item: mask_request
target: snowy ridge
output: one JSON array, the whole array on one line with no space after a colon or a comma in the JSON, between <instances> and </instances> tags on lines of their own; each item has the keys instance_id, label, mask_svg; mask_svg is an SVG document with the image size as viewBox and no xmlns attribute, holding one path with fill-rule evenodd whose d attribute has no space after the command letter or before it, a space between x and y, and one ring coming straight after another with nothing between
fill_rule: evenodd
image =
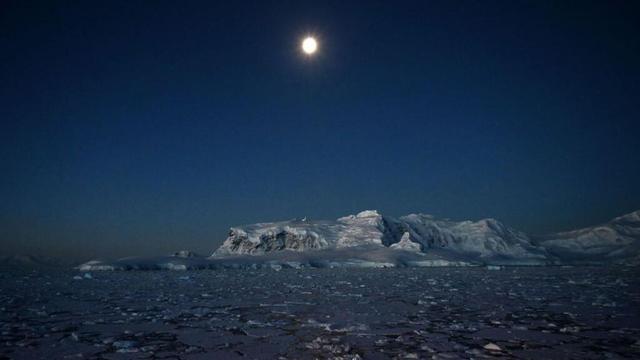
<instances>
[{"instance_id":1,"label":"snowy ridge","mask_svg":"<svg viewBox=\"0 0 640 360\"><path fill-rule=\"evenodd\" d=\"M369 210L340 218L335 221L290 221L271 223L264 223L232 228L228 238L219 249L214 252L213 257L233 255L261 255L275 251L289 250L296 251L306 251L322 249L337 249L364 246L373 246L427 253L433 250L441 250L463 256L470 260L484 260L525 261L529 263L544 263L547 259L544 249L533 245L526 234L512 229L493 219L486 219L475 222L469 221L458 222L447 220L438 220L429 215L419 214L412 214L397 219L384 216L374 210Z\"/></svg>"},{"instance_id":2,"label":"snowy ridge","mask_svg":"<svg viewBox=\"0 0 640 360\"><path fill-rule=\"evenodd\" d=\"M300 251L348 247L366 245L389 245L399 240L402 233L398 234L391 229L395 229L395 224L391 224L381 215L374 211L364 211L358 214L343 217L335 221L317 221L297 220L268 223L263 223L231 228L227 239L223 244L213 255L217 256L250 254L248 255L260 255L275 251L285 250Z\"/></svg>"},{"instance_id":3,"label":"snowy ridge","mask_svg":"<svg viewBox=\"0 0 640 360\"><path fill-rule=\"evenodd\" d=\"M535 265L580 262L593 262L640 263L640 210L616 218L605 224L577 230L534 237L509 227L495 219L484 219L476 221L454 221L447 219L440 219L424 214L411 214L397 218L386 217L374 210L367 210L354 215L345 216L333 221L291 221L256 224L232 228L229 237L212 256L217 257L233 255L262 255L281 250L308 251L369 246L420 253L437 255L444 259L451 259L490 264L520 264Z\"/></svg>"},{"instance_id":4,"label":"snowy ridge","mask_svg":"<svg viewBox=\"0 0 640 360\"><path fill-rule=\"evenodd\" d=\"M527 235L511 228L494 219L485 219L477 221L465 221L457 222L449 220L439 220L429 215L419 214L411 214L400 218L400 219L412 233L415 239L423 245L423 249L444 249L469 256L483 259L496 258L511 258L515 260L546 261L546 256L544 249L532 245Z\"/></svg>"},{"instance_id":5,"label":"snowy ridge","mask_svg":"<svg viewBox=\"0 0 640 360\"><path fill-rule=\"evenodd\" d=\"M552 255L565 261L591 263L608 262L620 262L640 264L640 210L618 217L604 224L580 229L541 236L534 239L536 243L540 244Z\"/></svg>"},{"instance_id":6,"label":"snowy ridge","mask_svg":"<svg viewBox=\"0 0 640 360\"><path fill-rule=\"evenodd\" d=\"M108 270L180 270L228 268L243 269L268 268L278 270L283 268L386 267L416 267L494 265L611 264L640 265L640 211L618 217L605 224L592 227L542 236L531 236L511 228L494 219L484 219L476 221L454 221L423 214L412 214L395 219L384 216L376 211L369 210L330 221L311 221L307 219L255 224L233 227L224 243L208 258L183 250L168 256L149 258L126 258L113 261L94 260L81 265L79 269L85 271Z\"/></svg>"}]
</instances>

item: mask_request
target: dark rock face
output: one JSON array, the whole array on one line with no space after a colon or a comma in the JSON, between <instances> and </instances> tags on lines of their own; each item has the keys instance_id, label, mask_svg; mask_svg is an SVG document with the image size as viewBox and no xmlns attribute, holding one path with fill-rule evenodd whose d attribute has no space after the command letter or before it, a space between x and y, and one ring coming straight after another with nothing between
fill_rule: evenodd
<instances>
[{"instance_id":1,"label":"dark rock face","mask_svg":"<svg viewBox=\"0 0 640 360\"><path fill-rule=\"evenodd\" d=\"M289 249L290 250L295 250L318 249L322 247L322 245L318 240L318 238L309 234L295 234L285 231L281 231L276 233L263 234L260 238L260 243L254 248L258 249L262 249L267 252Z\"/></svg>"},{"instance_id":2,"label":"dark rock face","mask_svg":"<svg viewBox=\"0 0 640 360\"><path fill-rule=\"evenodd\" d=\"M404 232L408 231L409 229L407 225L403 223L382 217L380 228L380 230L382 233L382 244L387 247L391 245L400 241Z\"/></svg>"},{"instance_id":3,"label":"dark rock face","mask_svg":"<svg viewBox=\"0 0 640 360\"><path fill-rule=\"evenodd\" d=\"M234 253L248 253L251 248L251 243L247 241L247 234L241 234L234 232L236 231L231 230L229 233L227 241L230 242L230 250Z\"/></svg>"},{"instance_id":4,"label":"dark rock face","mask_svg":"<svg viewBox=\"0 0 640 360\"><path fill-rule=\"evenodd\" d=\"M273 232L262 234L257 243L250 241L245 233L240 233L232 230L230 231L228 240L230 244L229 248L230 252L240 254L252 254L258 252L268 252L286 250L286 249L300 251L310 249L320 249L324 247L323 242L316 236L310 233L300 234L283 231Z\"/></svg>"}]
</instances>

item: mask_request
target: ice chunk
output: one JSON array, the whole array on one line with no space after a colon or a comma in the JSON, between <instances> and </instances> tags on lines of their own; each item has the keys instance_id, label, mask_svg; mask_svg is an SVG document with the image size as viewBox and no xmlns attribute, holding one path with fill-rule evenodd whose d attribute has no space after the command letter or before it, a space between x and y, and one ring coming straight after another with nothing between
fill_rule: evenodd
<instances>
[{"instance_id":1,"label":"ice chunk","mask_svg":"<svg viewBox=\"0 0 640 360\"><path fill-rule=\"evenodd\" d=\"M501 351L502 349L497 345L493 343L489 343L485 345L484 344L484 349L491 351Z\"/></svg>"}]
</instances>

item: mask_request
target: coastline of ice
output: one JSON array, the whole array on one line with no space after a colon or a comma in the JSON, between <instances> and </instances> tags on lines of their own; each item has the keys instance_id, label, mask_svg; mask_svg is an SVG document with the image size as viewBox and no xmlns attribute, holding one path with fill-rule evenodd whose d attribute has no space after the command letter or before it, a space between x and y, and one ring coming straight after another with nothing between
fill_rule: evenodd
<instances>
[{"instance_id":1,"label":"coastline of ice","mask_svg":"<svg viewBox=\"0 0 640 360\"><path fill-rule=\"evenodd\" d=\"M531 236L508 227L496 220L462 221L440 220L428 215L412 214L396 219L383 216L376 211L364 211L358 214L343 217L335 221L292 220L272 223L260 223L232 228L228 238L209 258L184 250L168 256L150 257L129 257L116 260L93 260L80 265L78 269L84 271L117 270L187 270L212 269L360 268L484 266L534 266L575 264L588 265L617 264L640 265L640 211L618 217L607 223L587 228L542 236Z\"/></svg>"},{"instance_id":2,"label":"coastline of ice","mask_svg":"<svg viewBox=\"0 0 640 360\"><path fill-rule=\"evenodd\" d=\"M174 256L144 257L129 257L116 260L92 260L78 266L77 270L84 271L146 270L178 270L229 269L272 269L279 270L285 268L374 268L468 266L477 266L482 264L458 260L449 260L442 257L401 250L392 250L385 248L373 248L369 246L358 247L338 250L324 250L309 252L299 252L287 251L259 256L251 256L243 255L220 257L206 257L196 256L185 258Z\"/></svg>"}]
</instances>

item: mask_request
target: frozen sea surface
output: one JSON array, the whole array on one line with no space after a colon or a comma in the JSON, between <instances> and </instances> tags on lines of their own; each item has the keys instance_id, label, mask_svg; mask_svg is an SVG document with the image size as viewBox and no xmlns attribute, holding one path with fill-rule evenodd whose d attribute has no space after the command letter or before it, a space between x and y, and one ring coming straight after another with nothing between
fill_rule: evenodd
<instances>
[{"instance_id":1,"label":"frozen sea surface","mask_svg":"<svg viewBox=\"0 0 640 360\"><path fill-rule=\"evenodd\" d=\"M33 271L3 270L0 274L0 359L77 359L229 359L277 358L284 359L317 358L353 359L418 358L450 359L467 358L523 358L566 359L640 358L640 281L637 268L573 267L522 267L494 271L484 268L328 269L238 271L230 270L179 272L98 272L87 275L73 271Z\"/></svg>"}]
</instances>

